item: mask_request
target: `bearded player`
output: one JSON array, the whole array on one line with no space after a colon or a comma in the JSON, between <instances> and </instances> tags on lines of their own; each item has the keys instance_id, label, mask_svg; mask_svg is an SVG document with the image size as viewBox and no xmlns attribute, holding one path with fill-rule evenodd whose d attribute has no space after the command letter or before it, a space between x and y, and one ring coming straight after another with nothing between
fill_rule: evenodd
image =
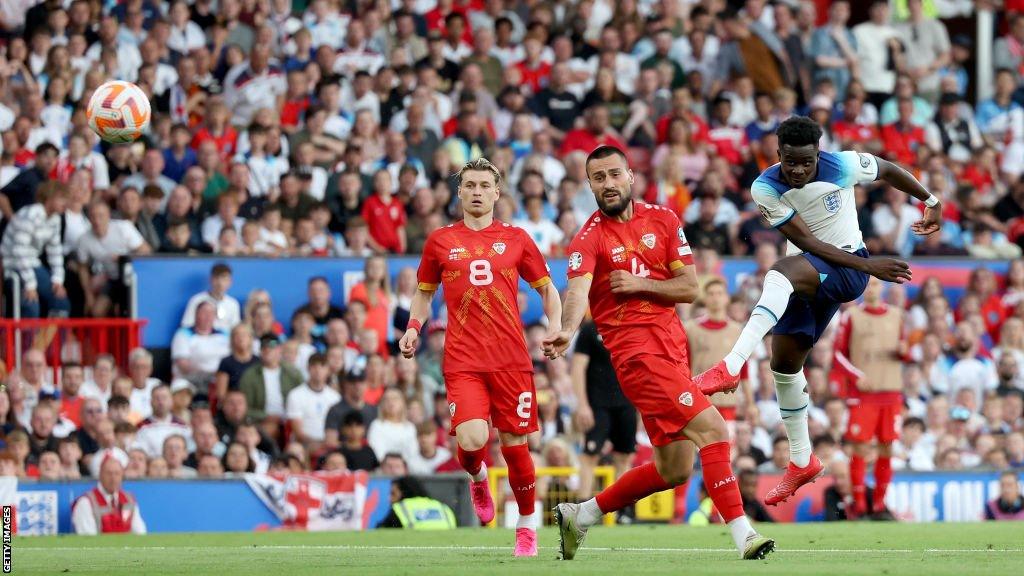
<instances>
[{"instance_id":1,"label":"bearded player","mask_svg":"<svg viewBox=\"0 0 1024 576\"><path fill-rule=\"evenodd\" d=\"M907 349L903 336L903 309L888 306L882 299L883 283L871 277L864 292L862 305L850 308L842 315L835 345L831 381L837 385L839 396L845 398L850 414L845 439L853 444L853 455L850 462L850 476L854 501L852 509L846 510L849 519L870 515L875 519L891 520L892 516L885 506L884 499L892 477L891 455L892 444L900 435L903 398L902 360ZM872 509L868 509L865 479L866 459L875 438L878 442L874 468L875 484Z\"/></svg>"},{"instance_id":2,"label":"bearded player","mask_svg":"<svg viewBox=\"0 0 1024 576\"><path fill-rule=\"evenodd\" d=\"M560 551L564 560L573 559L589 528L598 523L604 514L614 512L645 497L687 482L694 464L695 447L700 450L704 486L729 527L742 558L763 558L774 549L774 541L757 534L744 514L740 492L730 464L730 448L725 421L690 379L685 332L675 310L675 303L692 302L699 291L691 253L678 217L668 209L631 200L633 176L621 149L601 145L588 156L585 168L599 207L569 245L568 287L563 307L562 329L543 341L548 358L562 356L579 327L589 303L599 331L607 347L624 394L640 412L656 453L654 462L630 470L594 498L580 504L560 504L553 510L560 529Z\"/></svg>"},{"instance_id":3,"label":"bearded player","mask_svg":"<svg viewBox=\"0 0 1024 576\"><path fill-rule=\"evenodd\" d=\"M752 196L767 221L788 239L787 257L780 259L765 276L762 294L731 352L720 362L694 379L705 395L736 390L741 368L767 333L773 329L771 362L780 410L790 443L790 461L781 483L768 493L764 503L774 506L792 496L800 487L824 474L823 464L812 454L807 421L809 401L803 367L808 354L842 304L857 299L864 290L870 275L889 282L903 283L912 279L908 263L891 258L869 257L858 222L854 185L882 180L922 201L926 207L923 219L910 227L918 235L928 235L940 229L942 206L911 174L894 164L872 155L854 152L829 153L818 150L822 127L807 117L791 117L777 128L780 162L764 171L751 186Z\"/></svg>"},{"instance_id":4,"label":"bearded player","mask_svg":"<svg viewBox=\"0 0 1024 576\"><path fill-rule=\"evenodd\" d=\"M497 428L519 513L514 556L537 556L535 518L535 468L527 443L527 434L538 430L532 362L528 352L517 299L520 276L540 293L552 335L560 329L561 304L544 260L532 238L525 231L494 219L493 208L500 194L498 169L484 158L467 163L459 173L459 194L465 219L432 232L427 238L418 272L418 289L412 300L408 329L400 341L401 354L410 359L415 353L421 328L429 317L430 303L439 285L443 285L448 318L443 366L447 397L452 418L451 432L458 440L458 460L471 477L471 496L477 516L484 525L496 515L484 462L491 423Z\"/></svg>"}]
</instances>

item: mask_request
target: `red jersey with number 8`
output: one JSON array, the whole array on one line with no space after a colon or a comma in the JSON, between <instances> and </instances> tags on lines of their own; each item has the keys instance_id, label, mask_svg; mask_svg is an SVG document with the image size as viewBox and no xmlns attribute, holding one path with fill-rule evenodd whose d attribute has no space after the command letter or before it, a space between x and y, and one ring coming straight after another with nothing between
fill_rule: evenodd
<instances>
[{"instance_id":1,"label":"red jersey with number 8","mask_svg":"<svg viewBox=\"0 0 1024 576\"><path fill-rule=\"evenodd\" d=\"M446 374L462 372L534 371L527 348L518 303L519 278L525 279L534 289L551 282L546 263L532 238L520 228L495 220L489 227L478 231L470 230L462 221L439 229L428 235L418 272L419 289L429 291L442 287L448 311L448 319L443 368Z\"/></svg>"},{"instance_id":2,"label":"red jersey with number 8","mask_svg":"<svg viewBox=\"0 0 1024 576\"><path fill-rule=\"evenodd\" d=\"M693 257L678 217L670 210L659 206L633 201L633 218L627 222L620 222L597 211L585 223L571 243L569 249L568 277L590 276L593 281L590 291L590 306L594 320L617 367L638 354L651 354L664 356L687 364L687 345L686 336L673 304L642 294L621 295L611 292L610 275L613 270L623 270L640 277L661 280L672 279L675 270L693 264Z\"/></svg>"}]
</instances>

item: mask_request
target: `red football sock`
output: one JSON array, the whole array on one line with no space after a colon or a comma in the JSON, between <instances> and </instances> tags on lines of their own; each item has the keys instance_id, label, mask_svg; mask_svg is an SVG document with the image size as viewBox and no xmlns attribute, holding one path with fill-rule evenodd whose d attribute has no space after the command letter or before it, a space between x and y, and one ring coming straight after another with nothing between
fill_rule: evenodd
<instances>
[{"instance_id":1,"label":"red football sock","mask_svg":"<svg viewBox=\"0 0 1024 576\"><path fill-rule=\"evenodd\" d=\"M725 522L729 522L744 515L742 500L737 481L730 464L730 446L727 440L707 445L700 450L704 486L712 500Z\"/></svg>"},{"instance_id":2,"label":"red football sock","mask_svg":"<svg viewBox=\"0 0 1024 576\"><path fill-rule=\"evenodd\" d=\"M484 461L486 450L486 446L474 451L466 451L459 445L457 452L457 457L459 462L462 466L469 474L474 475L480 472L481 466Z\"/></svg>"},{"instance_id":3,"label":"red football sock","mask_svg":"<svg viewBox=\"0 0 1024 576\"><path fill-rule=\"evenodd\" d=\"M867 509L865 478L866 470L866 464L862 456L853 455L850 464L850 472L852 489L857 513L864 513Z\"/></svg>"},{"instance_id":4,"label":"red football sock","mask_svg":"<svg viewBox=\"0 0 1024 576\"><path fill-rule=\"evenodd\" d=\"M891 457L878 457L875 464L875 475L876 485L873 496L873 506L876 511L880 511L885 509L884 501L888 486L892 479Z\"/></svg>"},{"instance_id":5,"label":"red football sock","mask_svg":"<svg viewBox=\"0 0 1024 576\"><path fill-rule=\"evenodd\" d=\"M518 506L520 516L525 517L534 514L536 498L535 496L536 480L534 463L526 443L517 445L501 447L501 451L507 464L509 482Z\"/></svg>"},{"instance_id":6,"label":"red football sock","mask_svg":"<svg viewBox=\"0 0 1024 576\"><path fill-rule=\"evenodd\" d=\"M672 488L659 474L654 463L651 462L629 470L611 485L596 496L596 501L602 512L606 514L624 508L649 495Z\"/></svg>"}]
</instances>

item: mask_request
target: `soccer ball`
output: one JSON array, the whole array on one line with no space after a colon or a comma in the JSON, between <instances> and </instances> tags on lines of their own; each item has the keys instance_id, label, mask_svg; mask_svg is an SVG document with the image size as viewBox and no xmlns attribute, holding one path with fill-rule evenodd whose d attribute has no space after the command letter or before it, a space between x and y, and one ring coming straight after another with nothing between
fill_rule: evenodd
<instances>
[{"instance_id":1,"label":"soccer ball","mask_svg":"<svg viewBox=\"0 0 1024 576\"><path fill-rule=\"evenodd\" d=\"M91 129L103 140L110 143L127 143L136 140L149 125L151 117L151 108L149 100L143 91L135 84L123 81L109 81L97 88L90 99L86 112L88 123Z\"/></svg>"}]
</instances>

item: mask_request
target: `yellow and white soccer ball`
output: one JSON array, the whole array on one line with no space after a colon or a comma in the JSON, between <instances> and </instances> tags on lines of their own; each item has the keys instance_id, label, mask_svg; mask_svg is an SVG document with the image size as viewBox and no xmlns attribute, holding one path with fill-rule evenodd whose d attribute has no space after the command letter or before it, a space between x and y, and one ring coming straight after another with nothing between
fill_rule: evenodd
<instances>
[{"instance_id":1,"label":"yellow and white soccer ball","mask_svg":"<svg viewBox=\"0 0 1024 576\"><path fill-rule=\"evenodd\" d=\"M109 81L97 88L90 99L86 112L89 126L102 140L111 143L125 143L132 142L139 138L149 125L151 117L151 106L149 100L141 88L132 83L124 81Z\"/></svg>"}]
</instances>

